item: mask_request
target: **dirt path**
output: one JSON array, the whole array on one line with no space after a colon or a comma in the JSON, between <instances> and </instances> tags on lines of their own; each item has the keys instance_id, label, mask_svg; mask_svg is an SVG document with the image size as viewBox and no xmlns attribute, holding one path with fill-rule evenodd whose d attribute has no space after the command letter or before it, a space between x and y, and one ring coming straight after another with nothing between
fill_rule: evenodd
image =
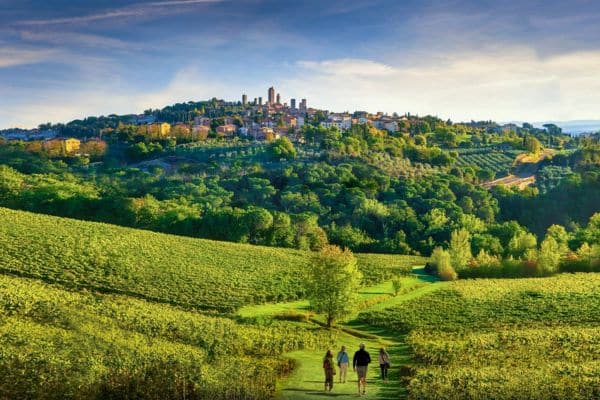
<instances>
[{"instance_id":1,"label":"dirt path","mask_svg":"<svg viewBox=\"0 0 600 400\"><path fill-rule=\"evenodd\" d=\"M514 173L502 178L483 183L481 186L488 189L498 185L503 185L509 187L516 186L522 189L535 183L535 176L543 161L554 154L554 151L550 149L546 149L539 156L533 156L525 154L521 154L515 161L518 165Z\"/></svg>"}]
</instances>

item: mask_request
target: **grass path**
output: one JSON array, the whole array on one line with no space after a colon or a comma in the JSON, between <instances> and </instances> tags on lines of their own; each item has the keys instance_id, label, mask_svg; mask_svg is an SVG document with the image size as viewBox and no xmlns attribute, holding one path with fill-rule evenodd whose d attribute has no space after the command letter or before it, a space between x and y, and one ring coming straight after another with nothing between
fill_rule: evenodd
<instances>
[{"instance_id":1,"label":"grass path","mask_svg":"<svg viewBox=\"0 0 600 400\"><path fill-rule=\"evenodd\" d=\"M383 399L397 399L406 397L406 388L400 383L399 366L411 363L411 355L403 337L366 325L361 324L359 320L354 319L342 325L332 349L335 355L344 344L351 358L361 342L365 343L373 361L369 368L367 383L367 394L362 398ZM295 351L285 355L296 362L296 368L291 375L279 383L278 399L296 399L303 400L329 398L344 399L357 398L357 377L350 367L346 383L339 383L339 371L335 378L333 392L324 392L324 376L322 368L322 360L327 348L320 351ZM446 283L438 282L423 273L422 269L415 269L413 277L403 278L402 293L393 297L392 283L388 282L361 290L361 297L367 306L363 310L374 310L386 308L420 296L442 287ZM291 311L307 312L309 303L305 301L292 302L262 305L242 308L238 314L243 317L259 317ZM377 355L380 347L385 347L390 355L392 367L389 372L389 383L385 384L381 381Z\"/></svg>"}]
</instances>

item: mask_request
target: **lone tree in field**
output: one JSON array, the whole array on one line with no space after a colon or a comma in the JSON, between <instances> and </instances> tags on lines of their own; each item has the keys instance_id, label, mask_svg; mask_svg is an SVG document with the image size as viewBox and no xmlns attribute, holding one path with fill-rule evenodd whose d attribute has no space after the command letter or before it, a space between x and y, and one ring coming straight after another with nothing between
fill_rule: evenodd
<instances>
[{"instance_id":1,"label":"lone tree in field","mask_svg":"<svg viewBox=\"0 0 600 400\"><path fill-rule=\"evenodd\" d=\"M338 246L327 245L313 257L307 282L307 287L311 306L315 311L326 315L327 327L331 327L333 322L342 318L355 309L358 296L358 291L363 276L357 267L357 260L349 249L341 250Z\"/></svg>"}]
</instances>

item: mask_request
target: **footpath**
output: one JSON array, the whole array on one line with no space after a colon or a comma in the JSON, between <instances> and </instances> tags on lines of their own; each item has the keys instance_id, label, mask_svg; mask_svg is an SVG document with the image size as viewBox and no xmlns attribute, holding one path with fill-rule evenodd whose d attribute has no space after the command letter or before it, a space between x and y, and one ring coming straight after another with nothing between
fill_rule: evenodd
<instances>
[{"instance_id":1,"label":"footpath","mask_svg":"<svg viewBox=\"0 0 600 400\"><path fill-rule=\"evenodd\" d=\"M406 397L406 389L400 379L400 367L411 363L411 355L403 336L399 336L362 323L355 317L338 327L337 338L331 349L335 356L343 344L346 348L352 363L352 355L358 348L360 343L365 343L373 361L369 368L367 379L367 394L361 398L382 399L400 399ZM343 399L354 399L358 397L357 378L350 365L345 383L339 383L339 371L337 367L333 390L329 392L324 392L324 376L322 368L322 361L327 349L319 351L304 350L285 354L297 364L294 372L279 384L278 399L297 399L301 400L330 398ZM415 269L413 276L402 279L402 289L400 294L394 296L391 281L361 290L361 296L366 305L360 311L377 310L388 308L438 289L445 284L437 281L422 273L422 269ZM285 311L306 311L309 303L302 301L253 307L241 310L242 315L249 316L265 315ZM381 379L378 361L378 352L381 347L385 347L390 356L392 366L389 372L388 383L384 384ZM319 323L316 319L311 323Z\"/></svg>"}]
</instances>

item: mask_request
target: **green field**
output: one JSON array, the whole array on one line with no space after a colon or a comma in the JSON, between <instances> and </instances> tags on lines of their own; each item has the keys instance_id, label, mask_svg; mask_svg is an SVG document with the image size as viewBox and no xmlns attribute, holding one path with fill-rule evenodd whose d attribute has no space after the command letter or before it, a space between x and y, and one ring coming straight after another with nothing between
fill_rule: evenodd
<instances>
[{"instance_id":1,"label":"green field","mask_svg":"<svg viewBox=\"0 0 600 400\"><path fill-rule=\"evenodd\" d=\"M531 279L459 281L427 295L386 309L365 311L359 318L367 324L393 330L399 335L408 333L407 343L411 347L417 369L408 386L410 399L453 399L460 398L483 399L489 398L500 399L591 399L600 397L600 274L565 274L556 277Z\"/></svg>"},{"instance_id":2,"label":"green field","mask_svg":"<svg viewBox=\"0 0 600 400\"><path fill-rule=\"evenodd\" d=\"M332 339L330 333L321 329L274 322L266 326L243 325L226 318L205 315L119 295L103 295L84 291L74 292L34 280L0 275L0 398L64 399L113 398L204 398L227 399L231 398L260 399L273 395L278 377L293 366L281 354L297 350L326 348Z\"/></svg>"},{"instance_id":3,"label":"green field","mask_svg":"<svg viewBox=\"0 0 600 400\"><path fill-rule=\"evenodd\" d=\"M456 165L463 166L473 165L482 168L489 169L495 172L497 178L508 174L514 162L516 155L520 153L520 151L510 150L504 150L502 151L489 148L474 148L470 149L464 149L454 150L458 152L459 156L456 161Z\"/></svg>"},{"instance_id":4,"label":"green field","mask_svg":"<svg viewBox=\"0 0 600 400\"><path fill-rule=\"evenodd\" d=\"M187 308L231 312L246 304L296 300L304 297L303 279L311 254L303 251L221 242L162 234L104 224L48 216L0 208L0 270L67 286L121 294L177 305ZM424 263L425 258L410 256L358 255L359 267L364 273L366 284L380 282L396 274L407 274L413 265Z\"/></svg>"},{"instance_id":5,"label":"green field","mask_svg":"<svg viewBox=\"0 0 600 400\"><path fill-rule=\"evenodd\" d=\"M374 356L378 347L387 346L392 358L391 382L385 386L377 376L377 364L371 367L368 398L383 399L591 399L600 397L600 274L564 274L546 278L516 279L481 279L439 283L413 266L425 263L421 257L361 254L356 256L366 279L360 292L359 313L350 315L331 332L322 328L324 317L312 313L302 291L302 281L312 253L299 251L202 240L9 210L0 208L0 399L21 397L41 399L76 398L103 398L259 399L277 397L289 399L317 399L323 397L321 360L326 349L345 345L351 350L364 341ZM341 399L356 396L356 377L350 372L347 384L337 384L331 396ZM395 295L390 277L402 275L399 294Z\"/></svg>"}]
</instances>

